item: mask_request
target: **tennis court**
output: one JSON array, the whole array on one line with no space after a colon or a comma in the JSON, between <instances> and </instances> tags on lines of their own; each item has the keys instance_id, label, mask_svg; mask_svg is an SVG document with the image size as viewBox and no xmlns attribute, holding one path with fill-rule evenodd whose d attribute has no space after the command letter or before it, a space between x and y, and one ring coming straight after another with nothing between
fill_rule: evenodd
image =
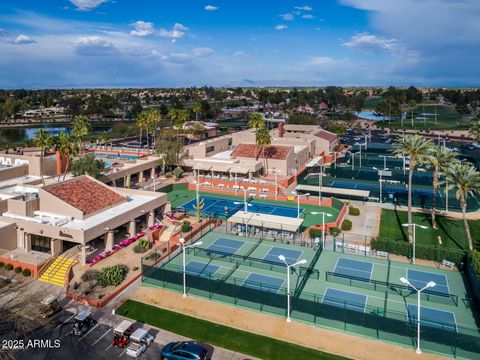
<instances>
[{"instance_id":1,"label":"tennis court","mask_svg":"<svg viewBox=\"0 0 480 360\"><path fill-rule=\"evenodd\" d=\"M185 267L185 271L187 274L210 277L216 273L220 268L220 266L215 265L201 262L193 260L192 260L187 263Z\"/></svg>"},{"instance_id":2,"label":"tennis court","mask_svg":"<svg viewBox=\"0 0 480 360\"><path fill-rule=\"evenodd\" d=\"M420 311L420 324L431 327L438 328L449 331L453 332L457 332L457 326L454 312L440 310L432 308L421 306ZM417 323L418 306L413 304L407 304L407 318L410 323L415 324Z\"/></svg>"},{"instance_id":3,"label":"tennis court","mask_svg":"<svg viewBox=\"0 0 480 360\"><path fill-rule=\"evenodd\" d=\"M428 282L433 281L437 284L435 287L430 289L426 289L423 291L445 294L447 297L450 293L449 287L448 285L448 281L445 275L411 269L409 268L407 271L407 278L412 285L419 289L420 289L426 286Z\"/></svg>"},{"instance_id":4,"label":"tennis court","mask_svg":"<svg viewBox=\"0 0 480 360\"><path fill-rule=\"evenodd\" d=\"M366 307L367 303L367 296L357 293L330 288L327 288L324 294L322 299L322 303L328 305L347 309L361 312L365 312Z\"/></svg>"},{"instance_id":5,"label":"tennis court","mask_svg":"<svg viewBox=\"0 0 480 360\"><path fill-rule=\"evenodd\" d=\"M283 261L279 259L279 256L282 255L285 257L285 261L290 265L295 263L299 260L303 253L303 251L298 250L290 249L283 247L273 246L264 257L262 260L264 262L282 265L284 265Z\"/></svg>"},{"instance_id":6,"label":"tennis court","mask_svg":"<svg viewBox=\"0 0 480 360\"><path fill-rule=\"evenodd\" d=\"M244 245L245 247L246 242L241 240L222 237L220 237L207 247L208 250L214 252L228 254L236 254Z\"/></svg>"},{"instance_id":7,"label":"tennis court","mask_svg":"<svg viewBox=\"0 0 480 360\"><path fill-rule=\"evenodd\" d=\"M204 203L203 209L201 209L202 214L210 214L216 216L224 216L229 217L238 211L242 210L244 207L244 202L208 196L200 196ZM266 204L249 201L247 205L249 212L280 216L290 217L294 218L298 217L298 208L292 207ZM178 208L184 209L189 212L195 212L196 199L193 199L179 206ZM305 210L300 207L300 215Z\"/></svg>"},{"instance_id":8,"label":"tennis court","mask_svg":"<svg viewBox=\"0 0 480 360\"><path fill-rule=\"evenodd\" d=\"M278 277L256 273L250 273L245 279L241 286L268 292L278 293L278 292L283 285L285 281L284 279Z\"/></svg>"},{"instance_id":9,"label":"tennis court","mask_svg":"<svg viewBox=\"0 0 480 360\"><path fill-rule=\"evenodd\" d=\"M337 262L334 269L333 274L335 276L353 276L359 279L367 282L371 279L373 268L373 264L369 262L362 261L349 259L345 258L338 258Z\"/></svg>"}]
</instances>

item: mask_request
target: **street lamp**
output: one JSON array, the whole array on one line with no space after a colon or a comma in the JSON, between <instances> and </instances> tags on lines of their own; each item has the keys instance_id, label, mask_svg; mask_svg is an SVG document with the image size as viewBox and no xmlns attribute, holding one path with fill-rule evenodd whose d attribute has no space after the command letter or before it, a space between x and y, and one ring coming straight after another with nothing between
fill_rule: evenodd
<instances>
[{"instance_id":1,"label":"street lamp","mask_svg":"<svg viewBox=\"0 0 480 360\"><path fill-rule=\"evenodd\" d=\"M415 251L416 233L416 227L418 227L422 229L428 229L428 227L421 225L413 223L412 224L408 223L402 224L403 227L405 227L413 226L413 264L415 264Z\"/></svg>"},{"instance_id":2,"label":"street lamp","mask_svg":"<svg viewBox=\"0 0 480 360\"><path fill-rule=\"evenodd\" d=\"M278 200L278 194L279 190L278 181L278 173L282 171L275 168L274 169L273 167L272 172L275 173L275 200Z\"/></svg>"},{"instance_id":3,"label":"street lamp","mask_svg":"<svg viewBox=\"0 0 480 360\"><path fill-rule=\"evenodd\" d=\"M385 169L381 170L375 167L372 168L377 171L380 178L379 177L380 191L380 203L382 203L382 185L383 179L382 181L383 171L385 171L389 169L387 168L383 168Z\"/></svg>"},{"instance_id":4,"label":"street lamp","mask_svg":"<svg viewBox=\"0 0 480 360\"><path fill-rule=\"evenodd\" d=\"M414 286L410 283L408 279L401 277L400 280L402 283L413 288L416 292L417 290L417 345L416 352L417 354L421 354L422 352L420 348L420 315L421 317L420 308L420 293L426 289L435 287L436 283L433 281L428 282L423 288L419 289Z\"/></svg>"},{"instance_id":5,"label":"street lamp","mask_svg":"<svg viewBox=\"0 0 480 360\"><path fill-rule=\"evenodd\" d=\"M316 215L322 215L322 241L323 251L325 248L325 216L332 217L332 214L331 214L324 212L312 212L309 214Z\"/></svg>"},{"instance_id":6,"label":"street lamp","mask_svg":"<svg viewBox=\"0 0 480 360\"><path fill-rule=\"evenodd\" d=\"M319 180L319 206L321 205L322 197L323 178L323 165L320 165Z\"/></svg>"},{"instance_id":7,"label":"street lamp","mask_svg":"<svg viewBox=\"0 0 480 360\"><path fill-rule=\"evenodd\" d=\"M366 143L355 143L359 148L359 153L360 157L359 162L359 169L361 168L362 156L362 146L365 146L366 149L367 147Z\"/></svg>"},{"instance_id":8,"label":"street lamp","mask_svg":"<svg viewBox=\"0 0 480 360\"><path fill-rule=\"evenodd\" d=\"M185 240L184 238L180 238L180 242L182 251L183 263L183 297L187 297L186 288L186 264L185 253L185 249L189 249L188 248L202 245L202 243L201 241L190 245L189 246L185 246Z\"/></svg>"},{"instance_id":9,"label":"street lamp","mask_svg":"<svg viewBox=\"0 0 480 360\"><path fill-rule=\"evenodd\" d=\"M296 192L293 192L293 193L297 198L297 218L300 218L300 197L303 196L307 197L307 199L310 195L310 193L300 194Z\"/></svg>"},{"instance_id":10,"label":"street lamp","mask_svg":"<svg viewBox=\"0 0 480 360\"><path fill-rule=\"evenodd\" d=\"M247 189L243 186L239 187L243 190L244 194L244 212L246 213L248 211L247 206Z\"/></svg>"},{"instance_id":11,"label":"street lamp","mask_svg":"<svg viewBox=\"0 0 480 360\"><path fill-rule=\"evenodd\" d=\"M290 302L290 269L298 265L306 264L308 260L304 259L299 261L293 264L289 265L286 261L286 259L284 255L279 255L278 258L285 264L287 271L287 316L286 320L287 322L291 322L290 311L291 311Z\"/></svg>"}]
</instances>

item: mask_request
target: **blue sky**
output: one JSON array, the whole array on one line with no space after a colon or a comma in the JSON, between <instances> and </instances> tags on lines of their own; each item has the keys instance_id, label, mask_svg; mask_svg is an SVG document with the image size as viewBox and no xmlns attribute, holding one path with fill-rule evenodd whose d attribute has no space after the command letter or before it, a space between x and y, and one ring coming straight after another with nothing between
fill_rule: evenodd
<instances>
[{"instance_id":1,"label":"blue sky","mask_svg":"<svg viewBox=\"0 0 480 360\"><path fill-rule=\"evenodd\" d=\"M427 86L480 85L480 68L477 63L480 55L480 0L315 0L296 1L286 0L168 0L3 0L0 5L0 88L30 87L122 87L276 85L284 86L331 85L408 85Z\"/></svg>"}]
</instances>

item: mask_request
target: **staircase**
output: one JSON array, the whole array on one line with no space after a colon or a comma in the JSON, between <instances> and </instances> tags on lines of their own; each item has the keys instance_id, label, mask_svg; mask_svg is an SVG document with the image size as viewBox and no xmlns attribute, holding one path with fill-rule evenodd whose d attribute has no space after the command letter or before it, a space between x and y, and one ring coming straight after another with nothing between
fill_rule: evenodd
<instances>
[{"instance_id":1,"label":"staircase","mask_svg":"<svg viewBox=\"0 0 480 360\"><path fill-rule=\"evenodd\" d=\"M177 229L177 225L170 225L166 227L166 228L162 233L159 239L160 242L165 242L169 241L172 236Z\"/></svg>"},{"instance_id":2,"label":"staircase","mask_svg":"<svg viewBox=\"0 0 480 360\"><path fill-rule=\"evenodd\" d=\"M58 256L43 273L38 279L43 282L61 286L65 286L66 278L69 267L74 264L78 262L75 258L66 257L62 256Z\"/></svg>"}]
</instances>

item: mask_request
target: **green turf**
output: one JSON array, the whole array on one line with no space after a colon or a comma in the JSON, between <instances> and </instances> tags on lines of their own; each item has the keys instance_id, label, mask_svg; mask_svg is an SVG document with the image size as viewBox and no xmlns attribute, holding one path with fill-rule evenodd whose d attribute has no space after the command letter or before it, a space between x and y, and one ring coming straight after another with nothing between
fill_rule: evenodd
<instances>
[{"instance_id":1,"label":"green turf","mask_svg":"<svg viewBox=\"0 0 480 360\"><path fill-rule=\"evenodd\" d=\"M260 358L265 360L272 359L347 359L343 357L322 352L263 336L206 321L131 300L127 300L121 307L117 309L117 314L122 315L177 334L203 342Z\"/></svg>"},{"instance_id":2,"label":"green turf","mask_svg":"<svg viewBox=\"0 0 480 360\"><path fill-rule=\"evenodd\" d=\"M403 110L408 113L406 119L403 120L403 128L401 120L393 120L389 121L387 120L377 121L376 124L379 127L385 127L395 129L403 129L407 130L412 129L428 130L443 129L447 129L464 130L469 128L470 120L463 118L453 107L441 106L437 106L437 122L435 123L435 116L427 116L426 121L417 117L423 117L422 113L434 113L436 108L432 105L427 105L424 107L420 105L416 107L413 113L414 117L414 126L411 125L411 112L410 108L404 108Z\"/></svg>"},{"instance_id":3,"label":"green turf","mask_svg":"<svg viewBox=\"0 0 480 360\"><path fill-rule=\"evenodd\" d=\"M459 250L464 250L468 249L464 225L462 220L458 220L443 216L437 216L437 229L433 229L431 225L431 217L429 214L417 213L413 213L413 219L414 223L429 227L424 230L418 228L416 234L416 243L424 245L439 245L438 236L440 236L442 241L442 246ZM379 238L398 241L407 241L408 237L408 229L402 226L403 223L407 223L408 212L404 211L390 210L383 209L381 218ZM476 220L468 220L472 237L476 243L476 247L480 246L480 221Z\"/></svg>"},{"instance_id":4,"label":"green turf","mask_svg":"<svg viewBox=\"0 0 480 360\"><path fill-rule=\"evenodd\" d=\"M300 216L305 220L300 230L305 231L309 226L321 224L322 220L320 215L313 215L310 213L323 211L334 215L329 220L333 222L337 219L339 212L338 210L332 207L328 207L305 204L299 204L305 210ZM175 190L168 193L168 200L172 203L172 208L176 208L195 198L195 191L185 190ZM283 206L287 206L295 208L297 207L296 201L281 201L262 199L255 199L254 202ZM203 196L207 196L221 198L238 200L239 201L243 201L243 196L237 196L204 192L199 192Z\"/></svg>"}]
</instances>

